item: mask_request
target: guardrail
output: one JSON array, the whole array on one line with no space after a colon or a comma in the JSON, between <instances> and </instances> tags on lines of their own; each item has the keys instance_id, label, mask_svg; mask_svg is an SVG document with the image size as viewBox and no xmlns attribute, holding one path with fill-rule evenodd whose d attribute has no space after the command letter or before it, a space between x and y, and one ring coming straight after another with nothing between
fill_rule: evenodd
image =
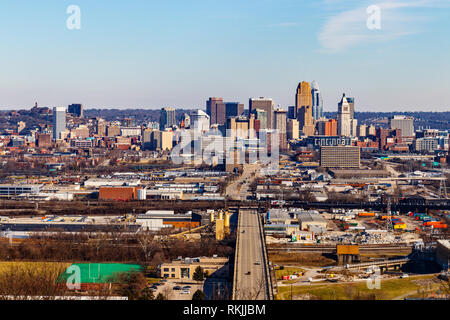
<instances>
[{"instance_id":1,"label":"guardrail","mask_svg":"<svg viewBox=\"0 0 450 320\"><path fill-rule=\"evenodd\" d=\"M260 213L257 213L258 217L258 223L260 231L260 235L262 244L263 255L264 265L265 276L267 284L267 292L268 300L273 300L273 285L270 266L269 265L269 260L267 255L267 251L265 242L265 238L264 229L262 225Z\"/></svg>"},{"instance_id":2,"label":"guardrail","mask_svg":"<svg viewBox=\"0 0 450 320\"><path fill-rule=\"evenodd\" d=\"M238 275L237 277L238 268L238 264L239 244L240 232L241 216L240 211L238 211L238 223L236 231L236 236L235 255L234 266L233 285L233 289L232 300L236 300L237 284Z\"/></svg>"}]
</instances>

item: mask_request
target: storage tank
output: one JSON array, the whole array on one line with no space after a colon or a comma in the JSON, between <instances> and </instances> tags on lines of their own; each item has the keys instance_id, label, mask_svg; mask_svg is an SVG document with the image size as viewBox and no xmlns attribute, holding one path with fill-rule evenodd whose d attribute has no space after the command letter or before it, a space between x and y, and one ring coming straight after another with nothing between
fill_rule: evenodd
<instances>
[{"instance_id":1,"label":"storage tank","mask_svg":"<svg viewBox=\"0 0 450 320\"><path fill-rule=\"evenodd\" d=\"M137 192L137 199L141 201L146 200L146 189L138 189Z\"/></svg>"},{"instance_id":2,"label":"storage tank","mask_svg":"<svg viewBox=\"0 0 450 320\"><path fill-rule=\"evenodd\" d=\"M224 224L226 228L229 228L230 226L230 216L229 212L226 212L225 215L225 219Z\"/></svg>"}]
</instances>

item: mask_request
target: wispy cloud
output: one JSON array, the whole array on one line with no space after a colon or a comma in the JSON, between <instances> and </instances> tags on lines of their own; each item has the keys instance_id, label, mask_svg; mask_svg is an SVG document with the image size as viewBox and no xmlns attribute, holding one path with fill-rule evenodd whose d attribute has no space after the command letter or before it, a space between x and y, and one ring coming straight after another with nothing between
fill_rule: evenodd
<instances>
[{"instance_id":1,"label":"wispy cloud","mask_svg":"<svg viewBox=\"0 0 450 320\"><path fill-rule=\"evenodd\" d=\"M401 37L418 33L422 31L421 27L421 23L427 19L420 10L411 10L414 8L438 7L446 5L441 1L426 0L410 1L394 1L378 3L368 3L364 6L341 12L330 17L324 25L318 36L318 40L323 50L331 52L338 52L360 44L375 43L386 41L394 40ZM367 29L367 20L369 16L366 10L369 5L377 5L381 10L381 29L371 30ZM327 5L339 3L341 1L335 0L324 0Z\"/></svg>"}]
</instances>

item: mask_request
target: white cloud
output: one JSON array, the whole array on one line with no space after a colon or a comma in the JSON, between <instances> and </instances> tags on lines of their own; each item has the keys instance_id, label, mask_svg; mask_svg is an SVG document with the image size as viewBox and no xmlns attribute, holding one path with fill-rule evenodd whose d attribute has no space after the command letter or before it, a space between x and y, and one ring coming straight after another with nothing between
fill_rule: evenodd
<instances>
[{"instance_id":1,"label":"white cloud","mask_svg":"<svg viewBox=\"0 0 450 320\"><path fill-rule=\"evenodd\" d=\"M394 1L379 3L367 3L366 6L342 12L329 18L326 22L318 36L319 43L324 50L334 52L338 52L360 44L376 43L393 40L408 35L415 34L421 32L421 24L425 18L419 10L409 10L405 12L407 8L421 8L439 6L443 5L441 1L408 1ZM367 27L367 20L369 16L366 11L369 5L378 5L381 9L381 30L369 30ZM328 5L330 0L326 0Z\"/></svg>"}]
</instances>

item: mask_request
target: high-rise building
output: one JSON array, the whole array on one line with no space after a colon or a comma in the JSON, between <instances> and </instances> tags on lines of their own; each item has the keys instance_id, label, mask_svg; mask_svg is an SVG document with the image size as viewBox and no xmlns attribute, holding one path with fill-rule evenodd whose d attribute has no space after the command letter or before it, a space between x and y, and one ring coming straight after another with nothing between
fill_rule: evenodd
<instances>
[{"instance_id":1,"label":"high-rise building","mask_svg":"<svg viewBox=\"0 0 450 320\"><path fill-rule=\"evenodd\" d=\"M390 130L391 129L401 129L402 135L402 137L413 137L414 135L414 124L413 126L414 118L410 117L398 115L395 115L389 119Z\"/></svg>"},{"instance_id":2,"label":"high-rise building","mask_svg":"<svg viewBox=\"0 0 450 320\"><path fill-rule=\"evenodd\" d=\"M261 97L259 98L250 98L249 101L249 113L251 114L253 110L258 109L264 110L266 112L267 120L267 129L273 129L274 125L273 126L273 121L274 103L272 99L268 98Z\"/></svg>"},{"instance_id":3,"label":"high-rise building","mask_svg":"<svg viewBox=\"0 0 450 320\"><path fill-rule=\"evenodd\" d=\"M259 120L259 129L268 129L267 122L267 112L261 109L254 109L251 114L254 114L256 120Z\"/></svg>"},{"instance_id":4,"label":"high-rise building","mask_svg":"<svg viewBox=\"0 0 450 320\"><path fill-rule=\"evenodd\" d=\"M329 136L337 136L337 123L336 119L329 119L327 120L319 120L317 123L317 127L318 135Z\"/></svg>"},{"instance_id":5,"label":"high-rise building","mask_svg":"<svg viewBox=\"0 0 450 320\"><path fill-rule=\"evenodd\" d=\"M279 145L280 150L284 151L288 149L287 140L287 127L286 129L287 121L287 110L278 109L274 111L274 127L278 132L280 144Z\"/></svg>"},{"instance_id":6,"label":"high-rise building","mask_svg":"<svg viewBox=\"0 0 450 320\"><path fill-rule=\"evenodd\" d=\"M355 98L353 97L346 97L347 101L349 105L350 113L350 118L353 119L354 119L355 107Z\"/></svg>"},{"instance_id":7,"label":"high-rise building","mask_svg":"<svg viewBox=\"0 0 450 320\"><path fill-rule=\"evenodd\" d=\"M57 140L61 139L61 133L65 131L66 129L66 109L63 107L54 107L53 110L53 140Z\"/></svg>"},{"instance_id":8,"label":"high-rise building","mask_svg":"<svg viewBox=\"0 0 450 320\"><path fill-rule=\"evenodd\" d=\"M225 123L226 117L226 107L223 101L223 98L214 97L210 97L206 102L206 114L209 116L211 125L216 124L222 125Z\"/></svg>"},{"instance_id":9,"label":"high-rise building","mask_svg":"<svg viewBox=\"0 0 450 320\"><path fill-rule=\"evenodd\" d=\"M289 106L288 109L288 119L297 119L297 117L296 106Z\"/></svg>"},{"instance_id":10,"label":"high-rise building","mask_svg":"<svg viewBox=\"0 0 450 320\"><path fill-rule=\"evenodd\" d=\"M287 122L287 139L290 140L295 140L299 139L299 124L297 119L288 119Z\"/></svg>"},{"instance_id":11,"label":"high-rise building","mask_svg":"<svg viewBox=\"0 0 450 320\"><path fill-rule=\"evenodd\" d=\"M255 119L254 114L250 114L250 118L244 117L246 116L232 117L228 118L226 127L230 132L229 137L235 139L233 138L250 139L254 138L254 123Z\"/></svg>"},{"instance_id":12,"label":"high-rise building","mask_svg":"<svg viewBox=\"0 0 450 320\"><path fill-rule=\"evenodd\" d=\"M79 117L83 117L83 105L81 104L72 104L68 106L68 113L75 115Z\"/></svg>"},{"instance_id":13,"label":"high-rise building","mask_svg":"<svg viewBox=\"0 0 450 320\"><path fill-rule=\"evenodd\" d=\"M161 109L160 118L160 129L163 130L167 128L170 128L176 125L175 110L174 108L163 108Z\"/></svg>"},{"instance_id":14,"label":"high-rise building","mask_svg":"<svg viewBox=\"0 0 450 320\"><path fill-rule=\"evenodd\" d=\"M362 125L358 125L357 130L357 137L366 137L367 135L367 125L361 124Z\"/></svg>"},{"instance_id":15,"label":"high-rise building","mask_svg":"<svg viewBox=\"0 0 450 320\"><path fill-rule=\"evenodd\" d=\"M51 138L50 134L42 133L36 135L37 145L38 147L47 148L51 146Z\"/></svg>"},{"instance_id":16,"label":"high-rise building","mask_svg":"<svg viewBox=\"0 0 450 320\"><path fill-rule=\"evenodd\" d=\"M198 109L199 110L195 110L190 114L191 128L192 128L197 131L208 131L210 127L210 116L207 114L202 110Z\"/></svg>"},{"instance_id":17,"label":"high-rise building","mask_svg":"<svg viewBox=\"0 0 450 320\"><path fill-rule=\"evenodd\" d=\"M297 120L298 118L300 128L304 135L309 136L314 135L315 131L314 121L312 113L312 101L311 88L308 82L304 81L298 84L296 95L296 100Z\"/></svg>"},{"instance_id":18,"label":"high-rise building","mask_svg":"<svg viewBox=\"0 0 450 320\"><path fill-rule=\"evenodd\" d=\"M350 111L350 105L349 105L344 93L342 98L338 105L338 120L337 118L338 126L338 135L343 136L351 136L352 126Z\"/></svg>"},{"instance_id":19,"label":"high-rise building","mask_svg":"<svg viewBox=\"0 0 450 320\"><path fill-rule=\"evenodd\" d=\"M317 120L323 117L323 99L318 85L316 81L314 80L311 84L312 105L312 115L314 120Z\"/></svg>"},{"instance_id":20,"label":"high-rise building","mask_svg":"<svg viewBox=\"0 0 450 320\"><path fill-rule=\"evenodd\" d=\"M225 102L225 106L226 114L225 113L226 118L233 117L237 117L242 115L244 111L244 104L243 104L236 102Z\"/></svg>"},{"instance_id":21,"label":"high-rise building","mask_svg":"<svg viewBox=\"0 0 450 320\"><path fill-rule=\"evenodd\" d=\"M360 146L320 146L320 166L327 168L360 168Z\"/></svg>"}]
</instances>

